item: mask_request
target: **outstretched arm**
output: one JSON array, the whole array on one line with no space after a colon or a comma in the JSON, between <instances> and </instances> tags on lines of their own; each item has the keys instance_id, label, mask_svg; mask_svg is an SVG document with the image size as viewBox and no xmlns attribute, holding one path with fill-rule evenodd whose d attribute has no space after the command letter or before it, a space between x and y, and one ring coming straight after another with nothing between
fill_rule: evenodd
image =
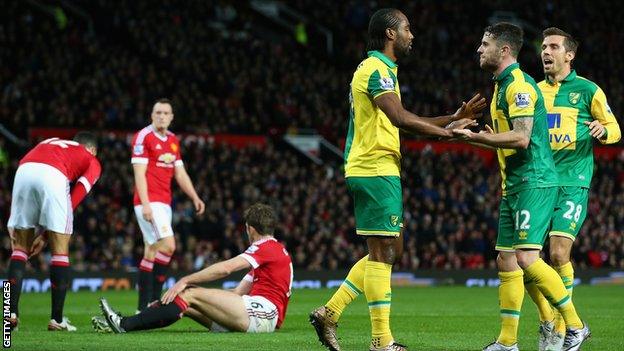
<instances>
[{"instance_id":1,"label":"outstretched arm","mask_svg":"<svg viewBox=\"0 0 624 351\"><path fill-rule=\"evenodd\" d=\"M198 284L213 281L227 276L234 272L246 269L251 269L252 267L250 263L240 256L237 256L228 260L220 262L205 268L203 270L193 273L182 278L162 296L161 301L163 304L167 304L173 301L177 295L183 291L187 286L189 284Z\"/></svg>"},{"instance_id":2,"label":"outstretched arm","mask_svg":"<svg viewBox=\"0 0 624 351\"><path fill-rule=\"evenodd\" d=\"M454 129L453 131L458 138L472 143L476 143L498 148L517 149L524 149L528 148L533 126L533 117L521 117L512 120L513 130L501 133L494 134L490 133L475 133L467 129Z\"/></svg>"},{"instance_id":3,"label":"outstretched arm","mask_svg":"<svg viewBox=\"0 0 624 351\"><path fill-rule=\"evenodd\" d=\"M401 102L396 94L392 93L387 93L379 96L374 99L375 104L384 112L392 124L398 128L405 130L412 133L438 137L444 137L449 138L453 136L452 132L436 125L428 121L428 119L416 115L404 109Z\"/></svg>"}]
</instances>

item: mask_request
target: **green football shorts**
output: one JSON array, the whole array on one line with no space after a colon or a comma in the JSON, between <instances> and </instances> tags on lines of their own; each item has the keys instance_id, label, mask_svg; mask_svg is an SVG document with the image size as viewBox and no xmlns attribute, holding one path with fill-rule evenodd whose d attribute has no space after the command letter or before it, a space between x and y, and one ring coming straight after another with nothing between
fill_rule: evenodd
<instances>
[{"instance_id":1,"label":"green football shorts","mask_svg":"<svg viewBox=\"0 0 624 351\"><path fill-rule=\"evenodd\" d=\"M400 235L403 218L402 187L399 176L376 176L374 177L350 177L346 178L347 187L352 195L355 209L356 231L358 235L373 236L387 236L396 237Z\"/></svg>"},{"instance_id":2,"label":"green football shorts","mask_svg":"<svg viewBox=\"0 0 624 351\"><path fill-rule=\"evenodd\" d=\"M589 193L589 189L583 187L563 186L558 188L558 196L554 212L552 218L552 224L549 235L552 236L561 236L569 238L574 241L579 232L586 217Z\"/></svg>"},{"instance_id":3,"label":"green football shorts","mask_svg":"<svg viewBox=\"0 0 624 351\"><path fill-rule=\"evenodd\" d=\"M554 210L557 198L558 187L547 187L545 188L537 188L524 190L513 194L509 194L502 197L500 205L498 235L496 245L496 251L514 251L517 249L541 249L545 240L550 225L552 214Z\"/></svg>"}]
</instances>

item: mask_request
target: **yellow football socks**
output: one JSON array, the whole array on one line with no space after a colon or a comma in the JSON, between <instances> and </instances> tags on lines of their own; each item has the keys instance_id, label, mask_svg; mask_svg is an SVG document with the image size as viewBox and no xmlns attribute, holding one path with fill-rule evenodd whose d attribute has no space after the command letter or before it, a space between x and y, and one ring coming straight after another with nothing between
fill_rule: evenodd
<instances>
[{"instance_id":1,"label":"yellow football socks","mask_svg":"<svg viewBox=\"0 0 624 351\"><path fill-rule=\"evenodd\" d=\"M548 265L540 258L524 270L528 279L531 279L546 298L562 315L567 327L575 329L583 327L583 324L577 314L570 297L560 277L554 269Z\"/></svg>"},{"instance_id":2,"label":"yellow football socks","mask_svg":"<svg viewBox=\"0 0 624 351\"><path fill-rule=\"evenodd\" d=\"M392 265L380 262L371 261L367 261L366 264L364 282L364 291L368 304L371 321L372 331L372 337L371 346L374 348L381 348L390 344L393 340L390 328L391 292L391 279Z\"/></svg>"},{"instance_id":3,"label":"yellow football socks","mask_svg":"<svg viewBox=\"0 0 624 351\"><path fill-rule=\"evenodd\" d=\"M548 301L540 291L534 282L525 277L524 285L529 295L538 308L539 316L541 322L549 321L553 321L555 315L551 306Z\"/></svg>"},{"instance_id":4,"label":"yellow football socks","mask_svg":"<svg viewBox=\"0 0 624 351\"><path fill-rule=\"evenodd\" d=\"M522 269L510 272L499 272L500 283L499 290L499 297L501 321L501 330L497 341L506 346L511 346L517 342L517 333L521 308L524 296L523 275Z\"/></svg>"},{"instance_id":5,"label":"yellow football socks","mask_svg":"<svg viewBox=\"0 0 624 351\"><path fill-rule=\"evenodd\" d=\"M354 264L347 276L345 280L331 298L326 304L326 310L329 318L335 322L337 322L345 308L363 292L364 286L364 279L366 264L368 260L368 255L367 255Z\"/></svg>"},{"instance_id":6,"label":"yellow football socks","mask_svg":"<svg viewBox=\"0 0 624 351\"><path fill-rule=\"evenodd\" d=\"M574 269L571 262L558 267L554 267L555 271L559 274L570 297L572 299L574 276ZM557 332L561 334L565 334L566 325L564 320L560 313L557 312L555 315L555 328Z\"/></svg>"}]
</instances>

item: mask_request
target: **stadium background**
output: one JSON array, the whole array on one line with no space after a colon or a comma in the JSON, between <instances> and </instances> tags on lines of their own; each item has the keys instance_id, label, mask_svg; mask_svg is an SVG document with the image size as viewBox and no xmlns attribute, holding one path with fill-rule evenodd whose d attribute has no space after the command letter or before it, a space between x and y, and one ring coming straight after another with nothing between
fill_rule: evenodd
<instances>
[{"instance_id":1,"label":"stadium background","mask_svg":"<svg viewBox=\"0 0 624 351\"><path fill-rule=\"evenodd\" d=\"M133 183L128 142L131 134L148 124L152 101L163 96L174 100L175 116L171 129L183 137L183 159L200 195L208 204L205 216L193 217L192 205L174 185L174 226L178 243L172 267L174 272L192 271L237 254L246 247L241 220L242 210L255 201L269 202L279 211L280 223L276 237L286 243L298 270L325 272L346 269L365 252L364 242L355 235L353 213L338 156L323 148L317 164L283 139L288 135L311 135L341 148L346 131L347 91L353 69L364 55L367 20L374 9L384 6L400 7L408 16L415 36L412 55L399 64L404 106L425 117L452 111L476 91L491 96L491 78L477 66L475 51L485 25L502 19L522 24L527 36L518 61L538 80L542 77L538 55L542 29L553 24L568 30L580 38L581 46L574 65L580 74L600 84L617 116L624 112L621 50L624 34L615 23L624 17L624 5L605 1L369 1L320 2L303 0L280 3L249 1L31 1L5 2L0 29L0 95L0 270L5 270L11 249L5 225L9 214L13 176L20 157L41 138L51 135L70 137L76 129L98 131L103 175L76 213L71 252L72 268L78 272L135 272L144 246L131 208ZM494 269L494 247L500 177L490 153L431 141L419 142L404 134L403 165L406 250L397 270L413 272L419 270ZM624 269L624 194L622 190L624 152L621 145L599 148L586 223L572 255L578 268ZM30 274L47 273L49 255L43 254L29 261Z\"/></svg>"},{"instance_id":2,"label":"stadium background","mask_svg":"<svg viewBox=\"0 0 624 351\"><path fill-rule=\"evenodd\" d=\"M13 335L13 348L27 350L209 349L218 345L219 350L321 350L307 321L308 312L330 296L334 289L298 290L293 295L284 329L273 335L214 335L185 320L163 331L134 334L130 337L96 335L90 328L90 317L98 313L97 298L103 295L124 313L134 313L137 293L129 290L144 246L131 208L132 176L128 136L148 124L152 101L164 96L174 100L176 116L171 129L182 137L184 162L207 208L205 216L194 218L191 204L174 184L174 226L178 243L171 274L178 275L236 255L246 246L240 221L243 209L257 200L275 205L281 221L276 236L286 244L294 259L296 287L319 288L336 286L352 262L364 254L364 242L355 235L352 205L346 190L340 159L329 145L341 149L346 129L348 84L354 69L365 53L366 22L374 9L390 6L402 9L410 20L415 37L412 55L400 63L400 79L404 106L425 117L454 111L460 102L478 91L490 98L491 78L477 66L476 48L485 26L500 19L521 23L527 35L520 59L523 68L539 80L542 76L538 57L541 29L554 24L574 33L582 42L574 68L603 88L617 117L624 111L622 44L624 33L618 26L624 16L622 2L569 0L521 1L282 1L21 0L1 2L0 27L0 272L5 273L11 247L5 225L9 215L13 177L20 157L40 139L51 136L71 137L78 129L98 132L103 176L75 213L75 231L70 250L75 279L67 301L65 311L79 329L76 334L45 333L50 304L48 294L22 294L20 331ZM403 135L403 174L407 249L393 276L393 331L410 346L420 350L474 350L492 340L499 327L493 244L495 237L500 177L492 153ZM581 281L598 285L575 288L575 302L595 334L584 350L621 350L624 243L623 144L598 148L588 216L572 255ZM340 340L345 351L366 348L369 323L364 299L359 299L341 319ZM30 260L24 289L31 292L49 290L49 254L44 253ZM527 296L519 336L523 349L536 344L537 315ZM442 286L423 289L398 285L438 285L451 283L493 288Z\"/></svg>"}]
</instances>

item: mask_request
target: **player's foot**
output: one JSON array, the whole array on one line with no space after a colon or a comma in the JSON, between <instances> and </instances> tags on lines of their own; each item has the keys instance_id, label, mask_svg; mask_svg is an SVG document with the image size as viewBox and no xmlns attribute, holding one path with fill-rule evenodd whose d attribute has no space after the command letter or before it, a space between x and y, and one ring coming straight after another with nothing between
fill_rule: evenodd
<instances>
[{"instance_id":1,"label":"player's foot","mask_svg":"<svg viewBox=\"0 0 624 351\"><path fill-rule=\"evenodd\" d=\"M539 328L539 332L538 351L560 351L562 347L564 339L564 335L560 334L555 330L555 326L554 321L546 321L541 323Z\"/></svg>"},{"instance_id":2,"label":"player's foot","mask_svg":"<svg viewBox=\"0 0 624 351\"><path fill-rule=\"evenodd\" d=\"M325 306L321 306L311 312L309 316L309 320L312 325L315 329L320 342L331 351L339 351L341 350L336 337L336 332L337 324L327 317L327 312Z\"/></svg>"},{"instance_id":3,"label":"player's foot","mask_svg":"<svg viewBox=\"0 0 624 351\"><path fill-rule=\"evenodd\" d=\"M77 328L69 323L72 323L66 318L68 317L63 317L61 323L59 323L55 320L53 319L52 318L48 324L48 330L51 331L67 331L72 332L77 330Z\"/></svg>"},{"instance_id":4,"label":"player's foot","mask_svg":"<svg viewBox=\"0 0 624 351\"><path fill-rule=\"evenodd\" d=\"M502 344L497 341L495 341L484 347L482 351L519 351L517 344L517 343L510 346L506 346Z\"/></svg>"},{"instance_id":5,"label":"player's foot","mask_svg":"<svg viewBox=\"0 0 624 351\"><path fill-rule=\"evenodd\" d=\"M574 330L568 329L567 328L562 350L563 351L575 351L580 350L581 344L586 340L590 338L591 332L587 324L583 322L583 328Z\"/></svg>"},{"instance_id":6,"label":"player's foot","mask_svg":"<svg viewBox=\"0 0 624 351\"><path fill-rule=\"evenodd\" d=\"M10 329L13 331L17 331L18 329L19 319L16 314L17 313L11 313L9 318L7 318L7 320L9 323Z\"/></svg>"},{"instance_id":7,"label":"player's foot","mask_svg":"<svg viewBox=\"0 0 624 351\"><path fill-rule=\"evenodd\" d=\"M406 351L408 350L407 346L397 343L393 341L392 343L382 348L370 348L370 351Z\"/></svg>"},{"instance_id":8,"label":"player's foot","mask_svg":"<svg viewBox=\"0 0 624 351\"><path fill-rule=\"evenodd\" d=\"M112 329L110 327L107 322L105 318L101 316L93 316L91 320L93 329L97 332L100 333L113 333Z\"/></svg>"},{"instance_id":9,"label":"player's foot","mask_svg":"<svg viewBox=\"0 0 624 351\"><path fill-rule=\"evenodd\" d=\"M103 315L108 325L114 333L125 333L125 330L121 327L121 323L122 317L119 313L113 310L109 305L106 299L102 298L100 300L100 307Z\"/></svg>"}]
</instances>

